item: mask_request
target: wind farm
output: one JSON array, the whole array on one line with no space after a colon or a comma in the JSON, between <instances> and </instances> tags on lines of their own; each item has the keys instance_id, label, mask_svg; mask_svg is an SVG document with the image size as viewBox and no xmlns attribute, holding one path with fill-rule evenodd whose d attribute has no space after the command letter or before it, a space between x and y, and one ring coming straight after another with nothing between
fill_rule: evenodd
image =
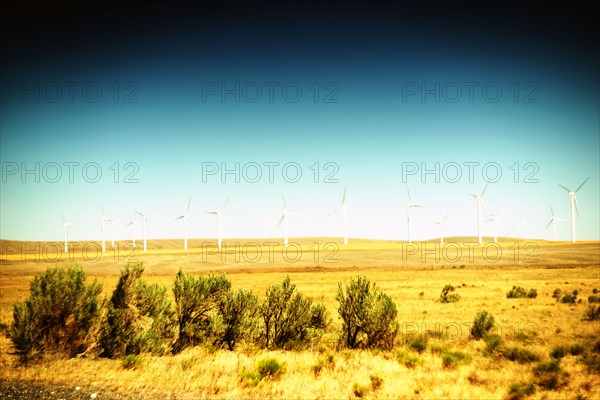
<instances>
[{"instance_id":1,"label":"wind farm","mask_svg":"<svg viewBox=\"0 0 600 400\"><path fill-rule=\"evenodd\" d=\"M163 3L13 2L10 11L0 13L3 49L0 93L0 399L150 399L496 399L517 400L600 399L600 160L597 14L591 2L562 7L528 2L506 5L415 2L399 5L311 4Z\"/></svg>"}]
</instances>

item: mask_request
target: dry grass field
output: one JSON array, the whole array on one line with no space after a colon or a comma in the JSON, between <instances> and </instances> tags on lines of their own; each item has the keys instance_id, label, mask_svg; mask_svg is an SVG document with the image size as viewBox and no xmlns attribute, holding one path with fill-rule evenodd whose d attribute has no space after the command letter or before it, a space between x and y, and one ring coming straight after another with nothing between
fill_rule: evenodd
<instances>
[{"instance_id":1,"label":"dry grass field","mask_svg":"<svg viewBox=\"0 0 600 400\"><path fill-rule=\"evenodd\" d=\"M250 289L262 299L268 285L280 283L288 274L299 291L327 305L335 326L311 349L299 351L272 351L246 345L233 352L199 346L173 356L143 356L137 368L125 369L121 360L79 358L73 359L48 359L27 367L18 365L5 329L12 322L12 303L27 298L30 280L49 266L68 264L69 259L55 252L40 256L22 250L36 245L2 241L0 272L0 381L43 383L94 388L101 399L103 391L132 397L190 399L205 398L508 398L513 384L513 397L526 396L533 398L600 398L600 374L581 361L585 354L599 357L594 348L600 337L600 322L581 320L594 289L600 289L600 242L565 243L533 242L505 239L499 245L468 243L473 238L452 238L452 242L441 248L434 242L407 244L402 242L357 240L346 246L330 244L327 238L297 240L288 250L265 243L279 240L255 240L260 246L244 241L226 240L223 255L216 252L214 243L191 239L188 252L181 251L181 240L148 241L149 252L132 254L126 243L117 243L118 251L110 251L98 258L82 253L83 242L69 254L70 260L81 264L90 279L96 278L103 283L103 290L108 296L115 287L122 266L129 260L143 261L146 281L163 283L171 290L175 275L180 268L191 274L226 273L235 289ZM397 306L401 332L393 350L349 350L337 347L336 331L342 325L337 314L335 297L338 283L363 274L393 298ZM485 309L493 315L504 347L530 350L540 359L532 362L486 353L486 342L470 338L469 330L476 313ZM555 387L546 384L536 366L551 359L550 353L558 346L583 347L584 353L574 351L561 359ZM256 370L257 361L273 356L283 364L283 370L275 377L267 377L257 383L247 378L248 372ZM514 286L537 290L537 298L508 299L505 293ZM436 302L445 284L454 285L461 299L455 303ZM578 291L579 302L564 304L551 297L557 287L564 292ZM419 352L409 344L418 335L428 337L426 348ZM459 359L448 363L445 354L455 351ZM526 395L528 383L534 392ZM88 248L95 248L97 243L88 242Z\"/></svg>"}]
</instances>

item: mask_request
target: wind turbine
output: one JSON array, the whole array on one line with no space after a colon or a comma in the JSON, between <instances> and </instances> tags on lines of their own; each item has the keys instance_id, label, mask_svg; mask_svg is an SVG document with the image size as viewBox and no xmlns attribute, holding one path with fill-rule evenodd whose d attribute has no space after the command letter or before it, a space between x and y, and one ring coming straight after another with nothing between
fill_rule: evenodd
<instances>
[{"instance_id":1,"label":"wind turbine","mask_svg":"<svg viewBox=\"0 0 600 400\"><path fill-rule=\"evenodd\" d=\"M440 244L444 245L444 237L446 233L447 223L447 219L449 215L450 214L445 214L447 215L442 215L440 221L433 221L433 223L439 225L440 227Z\"/></svg>"},{"instance_id":2,"label":"wind turbine","mask_svg":"<svg viewBox=\"0 0 600 400\"><path fill-rule=\"evenodd\" d=\"M546 227L546 230L552 223L553 227L553 241L556 241L556 222L559 221L563 222L567 222L567 220L555 216L552 206L550 204L550 208L552 217L550 221L548 223Z\"/></svg>"},{"instance_id":3,"label":"wind turbine","mask_svg":"<svg viewBox=\"0 0 600 400\"><path fill-rule=\"evenodd\" d=\"M488 219L484 222L493 222L493 228L494 236L493 234L494 239L494 243L497 243L497 219L499 210L497 210L496 213L492 214L490 214Z\"/></svg>"},{"instance_id":4,"label":"wind turbine","mask_svg":"<svg viewBox=\"0 0 600 400\"><path fill-rule=\"evenodd\" d=\"M348 245L348 234L347 227L348 229L347 213L349 206L346 202L346 188L344 188L344 190L340 208L342 216L343 231L344 245Z\"/></svg>"},{"instance_id":5,"label":"wind turbine","mask_svg":"<svg viewBox=\"0 0 600 400\"><path fill-rule=\"evenodd\" d=\"M408 243L412 243L410 235L411 231L411 209L414 208L419 208L423 206L413 203L412 202L409 189L407 183L406 186L408 197L408 202L406 203L407 213L407 221L408 239Z\"/></svg>"},{"instance_id":6,"label":"wind turbine","mask_svg":"<svg viewBox=\"0 0 600 400\"><path fill-rule=\"evenodd\" d=\"M522 221L523 229L523 238L527 239L528 238L527 234L529 227L527 223L523 217Z\"/></svg>"},{"instance_id":7,"label":"wind turbine","mask_svg":"<svg viewBox=\"0 0 600 400\"><path fill-rule=\"evenodd\" d=\"M228 197L223 206L220 210L207 212L207 214L211 214L216 216L217 218L217 234L218 246L219 250L221 249L222 245L222 235L221 233L222 229L222 225L224 226L226 223L222 215L224 210L228 204L228 203L230 199Z\"/></svg>"},{"instance_id":8,"label":"wind turbine","mask_svg":"<svg viewBox=\"0 0 600 400\"><path fill-rule=\"evenodd\" d=\"M132 227L132 247L135 248L136 246L136 235L135 212L134 214L134 219L127 223L125 226L126 227L131 225Z\"/></svg>"},{"instance_id":9,"label":"wind turbine","mask_svg":"<svg viewBox=\"0 0 600 400\"><path fill-rule=\"evenodd\" d=\"M112 240L112 245L114 248L114 238L113 223L112 219L106 217L103 205L101 202L102 216L102 224L101 228L102 240L102 252L106 252L105 241L105 222L109 222L111 224Z\"/></svg>"},{"instance_id":10,"label":"wind turbine","mask_svg":"<svg viewBox=\"0 0 600 400\"><path fill-rule=\"evenodd\" d=\"M486 184L483 190L480 195L474 194L470 194L475 200L476 204L477 222L477 229L478 241L481 245L482 239L480 221L480 212L482 208L484 212L487 216L487 212L485 210L485 206L483 200L483 196L487 188L489 183L486 183Z\"/></svg>"},{"instance_id":11,"label":"wind turbine","mask_svg":"<svg viewBox=\"0 0 600 400\"><path fill-rule=\"evenodd\" d=\"M185 212L180 216L174 219L177 220L183 219L184 225L184 250L187 250L188 246L188 235L187 222L190 222L193 226L193 222L189 218L188 213L190 209L191 203L191 196L188 201L188 204Z\"/></svg>"},{"instance_id":12,"label":"wind turbine","mask_svg":"<svg viewBox=\"0 0 600 400\"><path fill-rule=\"evenodd\" d=\"M64 236L64 252L67 253L68 253L68 235L69 227L71 224L71 222L67 222L63 216L61 214L60 216L63 222Z\"/></svg>"},{"instance_id":13,"label":"wind turbine","mask_svg":"<svg viewBox=\"0 0 600 400\"><path fill-rule=\"evenodd\" d=\"M148 223L147 221L149 216L137 210L135 212L141 217L142 221L143 242L143 251L146 252L147 250L147 241L148 227Z\"/></svg>"},{"instance_id":14,"label":"wind turbine","mask_svg":"<svg viewBox=\"0 0 600 400\"><path fill-rule=\"evenodd\" d=\"M571 215L571 233L572 243L576 243L576 227L575 212L577 212L577 216L579 216L579 213L577 205L576 194L587 181L589 177L583 181L575 191L573 191L564 186L559 184L561 187L567 191L570 197Z\"/></svg>"},{"instance_id":15,"label":"wind turbine","mask_svg":"<svg viewBox=\"0 0 600 400\"><path fill-rule=\"evenodd\" d=\"M289 242L288 240L289 232L289 225L290 219L299 215L290 210L287 206L285 198L282 193L282 197L283 207L282 214L277 227L281 226L282 222L284 225L284 246L287 247Z\"/></svg>"}]
</instances>

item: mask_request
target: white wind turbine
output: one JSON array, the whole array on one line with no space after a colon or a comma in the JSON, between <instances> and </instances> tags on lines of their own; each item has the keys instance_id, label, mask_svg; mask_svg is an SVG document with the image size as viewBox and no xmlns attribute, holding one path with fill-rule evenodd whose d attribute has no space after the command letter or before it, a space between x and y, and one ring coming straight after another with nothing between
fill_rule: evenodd
<instances>
[{"instance_id":1,"label":"white wind turbine","mask_svg":"<svg viewBox=\"0 0 600 400\"><path fill-rule=\"evenodd\" d=\"M177 220L183 219L184 225L184 250L187 250L188 246L188 232L187 223L189 222L193 225L194 225L188 215L190 209L191 203L191 196L188 201L188 204L185 212L180 216L174 219Z\"/></svg>"},{"instance_id":2,"label":"white wind turbine","mask_svg":"<svg viewBox=\"0 0 600 400\"><path fill-rule=\"evenodd\" d=\"M576 227L575 212L577 212L577 216L579 216L579 213L577 205L576 194L587 181L589 177L584 180L578 188L574 191L571 190L564 186L559 184L561 187L567 191L570 197L571 215L571 233L572 243L576 243Z\"/></svg>"},{"instance_id":3,"label":"white wind turbine","mask_svg":"<svg viewBox=\"0 0 600 400\"><path fill-rule=\"evenodd\" d=\"M147 250L147 245L148 225L148 215L136 210L135 212L141 217L142 221L143 242L143 251L146 252Z\"/></svg>"},{"instance_id":4,"label":"white wind turbine","mask_svg":"<svg viewBox=\"0 0 600 400\"><path fill-rule=\"evenodd\" d=\"M493 231L494 243L497 243L497 221L499 210L497 210L496 213L492 214L490 214L488 219L484 222L493 222Z\"/></svg>"},{"instance_id":5,"label":"white wind turbine","mask_svg":"<svg viewBox=\"0 0 600 400\"><path fill-rule=\"evenodd\" d=\"M132 225L132 247L135 248L136 246L136 229L135 216L135 212L134 214L134 219L133 219L126 224L125 227Z\"/></svg>"},{"instance_id":6,"label":"white wind turbine","mask_svg":"<svg viewBox=\"0 0 600 400\"><path fill-rule=\"evenodd\" d=\"M277 227L281 226L282 222L284 225L284 246L288 247L289 239L289 224L291 219L295 217L300 216L299 215L290 210L287 206L285 198L282 193L282 197L283 207L282 214Z\"/></svg>"},{"instance_id":7,"label":"white wind turbine","mask_svg":"<svg viewBox=\"0 0 600 400\"><path fill-rule=\"evenodd\" d=\"M470 194L475 200L476 204L477 222L477 227L478 243L482 244L481 226L480 221L481 223L481 214L480 212L482 208L484 212L487 216L487 212L485 210L485 206L483 200L483 196L488 186L487 182L483 190L480 195L474 194Z\"/></svg>"},{"instance_id":8,"label":"white wind turbine","mask_svg":"<svg viewBox=\"0 0 600 400\"><path fill-rule=\"evenodd\" d=\"M444 238L446 234L447 226L447 219L449 215L450 214L446 214L441 216L441 220L440 221L436 221L432 222L440 226L440 244L444 245Z\"/></svg>"},{"instance_id":9,"label":"white wind turbine","mask_svg":"<svg viewBox=\"0 0 600 400\"><path fill-rule=\"evenodd\" d=\"M523 217L522 221L523 231L523 238L528 239L528 235L527 234L529 227L527 223Z\"/></svg>"},{"instance_id":10,"label":"white wind turbine","mask_svg":"<svg viewBox=\"0 0 600 400\"><path fill-rule=\"evenodd\" d=\"M60 216L63 222L64 236L64 252L67 253L68 253L68 237L69 227L71 224L71 222L67 222L63 216L61 214Z\"/></svg>"},{"instance_id":11,"label":"white wind turbine","mask_svg":"<svg viewBox=\"0 0 600 400\"><path fill-rule=\"evenodd\" d=\"M221 249L222 245L222 229L226 224L226 223L223 217L223 212L226 207L227 206L230 199L228 198L221 209L217 211L213 211L207 212L207 214L211 214L216 216L217 218L217 234L218 248Z\"/></svg>"},{"instance_id":12,"label":"white wind turbine","mask_svg":"<svg viewBox=\"0 0 600 400\"><path fill-rule=\"evenodd\" d=\"M102 252L106 252L105 239L105 223L107 222L111 224L111 231L112 229L112 222L113 222L110 218L106 217L103 205L101 202L102 218L101 232L102 238ZM112 237L112 245L114 248L114 234Z\"/></svg>"},{"instance_id":13,"label":"white wind turbine","mask_svg":"<svg viewBox=\"0 0 600 400\"><path fill-rule=\"evenodd\" d=\"M411 209L414 208L419 208L423 206L413 203L412 202L409 189L407 183L406 186L408 197L408 202L406 203L407 213L407 225L408 239L408 243L412 243L410 234L411 232Z\"/></svg>"},{"instance_id":14,"label":"white wind turbine","mask_svg":"<svg viewBox=\"0 0 600 400\"><path fill-rule=\"evenodd\" d=\"M346 188L344 188L344 190L340 208L342 216L343 232L344 245L348 245L348 228L347 213L349 206L346 202Z\"/></svg>"},{"instance_id":15,"label":"white wind turbine","mask_svg":"<svg viewBox=\"0 0 600 400\"><path fill-rule=\"evenodd\" d=\"M557 234L556 227L556 222L558 221L563 222L567 222L567 220L555 216L552 206L550 205L551 214L552 216L546 227L546 230L552 223L553 227L553 241L556 241Z\"/></svg>"}]
</instances>

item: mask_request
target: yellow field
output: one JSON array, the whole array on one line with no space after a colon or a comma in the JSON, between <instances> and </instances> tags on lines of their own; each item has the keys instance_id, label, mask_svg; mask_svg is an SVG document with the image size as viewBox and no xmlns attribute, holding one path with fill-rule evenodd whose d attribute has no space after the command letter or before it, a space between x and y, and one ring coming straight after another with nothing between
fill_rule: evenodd
<instances>
[{"instance_id":1,"label":"yellow field","mask_svg":"<svg viewBox=\"0 0 600 400\"><path fill-rule=\"evenodd\" d=\"M144 262L146 281L162 283L170 288L179 268L192 274L226 272L235 289L248 288L261 298L269 285L280 282L288 275L302 293L326 304L337 327L341 325L337 317L335 296L338 283L357 275L365 275L393 298L398 308L401 333L394 351L338 350L334 333L326 334L323 343L310 350L295 352L270 351L244 346L238 351L210 351L202 347L189 349L175 356L144 356L144 365L134 370L125 370L119 360L95 359L49 360L27 368L16 366L4 328L0 334L0 380L31 381L98 388L99 397L106 388L124 395L140 395L144 398L266 398L350 398L362 395L371 398L506 398L512 383L534 382L533 369L536 363L520 363L483 354L485 342L469 339L469 328L476 313L484 309L495 315L499 333L507 345L527 348L547 361L552 347L577 343L589 348L599 337L600 323L581 321L593 288L600 288L600 242L586 242L576 244L503 240L499 245L469 243L462 238L454 238L452 244L439 248L434 242L409 244L398 242L354 241L347 247L329 243L329 238L302 239L288 249L266 243L279 240L257 239L257 245L241 240L227 240L224 254L217 253L214 243L192 240L188 252L180 251L181 241L149 241L149 252L132 254L124 242L118 244L120 251L111 251L96 259L72 248L71 259L83 265L88 277L102 281L104 293L109 294L114 288L121 268L128 259ZM65 265L68 259L49 255L40 256L17 249L22 243L2 242L0 277L0 327L12 322L12 304L27 297L30 278L52 265ZM539 386L531 398L574 398L578 395L600 399L600 375L590 371L573 355L561 359L561 366L568 374L565 385L554 391ZM242 379L244 371L253 369L256 361L270 354L285 363L285 371L276 379L265 379L255 386ZM435 346L468 354L467 360L453 368L445 368ZM537 289L538 297L534 299L506 299L506 292L514 285ZM430 334L429 349L421 354L409 348L405 342L418 333ZM580 304L560 304L551 295L557 287L565 291L579 290ZM458 303L443 304L436 301L445 284L454 284L461 299ZM409 368L399 360L398 352L418 358L417 366ZM371 383L371 375L381 378L380 387ZM324 363L319 373L315 374L314 365Z\"/></svg>"}]
</instances>

